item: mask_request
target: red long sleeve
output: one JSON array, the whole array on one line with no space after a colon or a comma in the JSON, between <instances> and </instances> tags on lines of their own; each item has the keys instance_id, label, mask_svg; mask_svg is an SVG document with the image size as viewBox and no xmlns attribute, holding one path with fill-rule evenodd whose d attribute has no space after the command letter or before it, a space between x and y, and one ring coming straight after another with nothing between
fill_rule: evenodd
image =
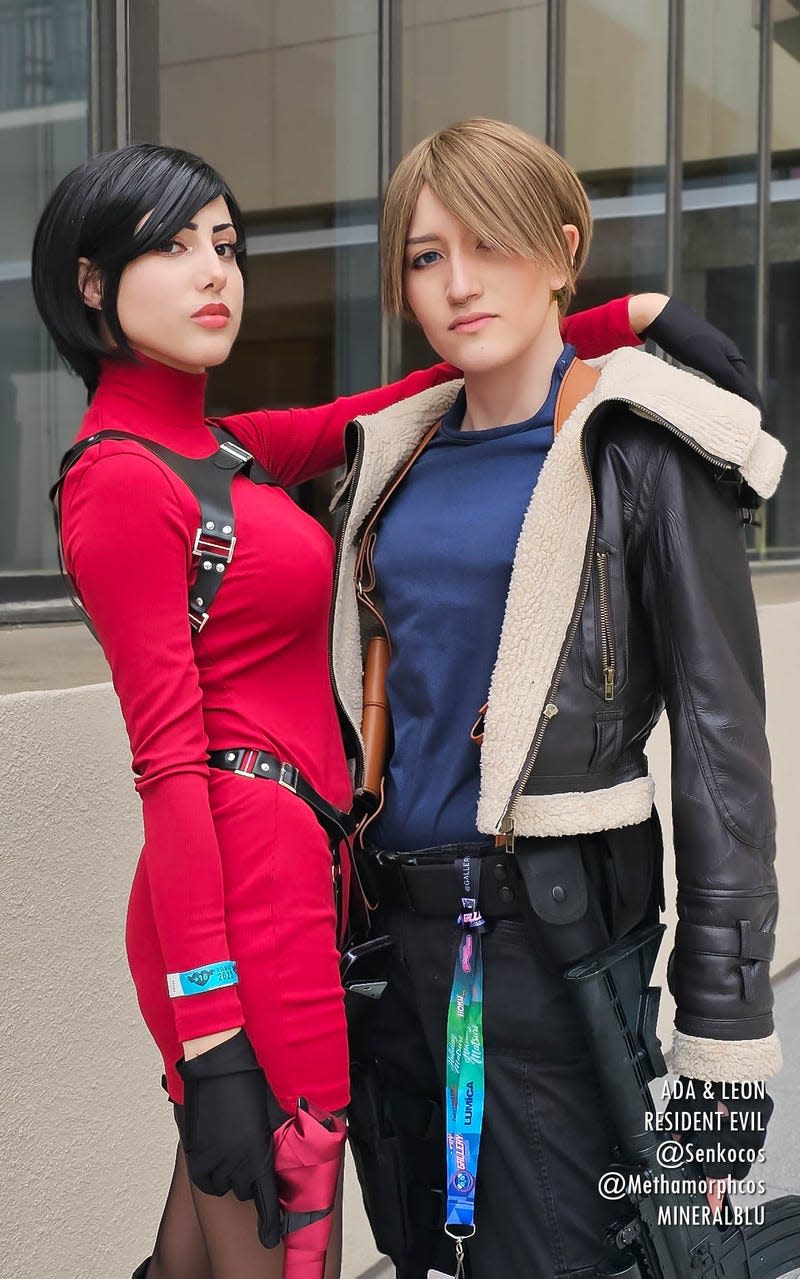
<instances>
[{"instance_id":1,"label":"red long sleeve","mask_svg":"<svg viewBox=\"0 0 800 1279\"><path fill-rule=\"evenodd\" d=\"M345 426L355 417L371 414L438 384L462 376L452 365L442 363L423 370L415 371L400 381L345 397L321 406L283 410L262 410L219 419L220 423L255 453L269 472L285 486L297 484L342 464L344 460L343 441Z\"/></svg>"},{"instance_id":2,"label":"red long sleeve","mask_svg":"<svg viewBox=\"0 0 800 1279\"><path fill-rule=\"evenodd\" d=\"M106 653L130 740L136 784L142 799L147 877L166 974L231 958L226 937L222 869L209 800L208 741L203 720L202 697L187 619L187 585L192 561L189 528L176 488L162 466L133 445L101 442L65 480L64 558ZM244 1023L236 986L172 1000L178 1036L183 1040Z\"/></svg>"},{"instance_id":3,"label":"red long sleeve","mask_svg":"<svg viewBox=\"0 0 800 1279\"><path fill-rule=\"evenodd\" d=\"M343 436L346 425L353 418L373 413L440 383L462 377L460 371L450 364L441 363L423 370L414 371L403 379L385 386L343 397L325 405L285 410L260 410L219 419L221 425L228 429L258 456L263 465L284 485L298 484L343 463ZM565 317L561 324L562 337L576 347L579 357L590 358L605 354L618 347L641 344L629 325L627 296L597 307Z\"/></svg>"},{"instance_id":4,"label":"red long sleeve","mask_svg":"<svg viewBox=\"0 0 800 1279\"><path fill-rule=\"evenodd\" d=\"M620 347L641 345L641 339L631 329L628 311L628 295L614 299L608 303L566 316L561 323L561 331L563 339L575 346L578 356L583 359L591 359L607 354Z\"/></svg>"}]
</instances>

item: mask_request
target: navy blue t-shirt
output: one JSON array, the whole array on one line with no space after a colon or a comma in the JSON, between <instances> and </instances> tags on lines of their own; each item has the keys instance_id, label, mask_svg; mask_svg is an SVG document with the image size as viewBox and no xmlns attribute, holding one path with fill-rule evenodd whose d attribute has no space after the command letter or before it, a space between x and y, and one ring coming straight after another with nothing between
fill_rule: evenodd
<instances>
[{"instance_id":1,"label":"navy blue t-shirt","mask_svg":"<svg viewBox=\"0 0 800 1279\"><path fill-rule=\"evenodd\" d=\"M461 432L466 400L463 388L431 442L388 507L380 523L374 559L377 581L393 649L386 683L394 730L394 748L387 772L384 808L369 835L380 848L404 851L478 839L476 821L479 785L479 748L469 734L486 699L499 643L513 560L523 519L553 436L555 402L563 374L574 357L575 349L567 345L555 366L547 400L528 421L502 427Z\"/></svg>"}]
</instances>

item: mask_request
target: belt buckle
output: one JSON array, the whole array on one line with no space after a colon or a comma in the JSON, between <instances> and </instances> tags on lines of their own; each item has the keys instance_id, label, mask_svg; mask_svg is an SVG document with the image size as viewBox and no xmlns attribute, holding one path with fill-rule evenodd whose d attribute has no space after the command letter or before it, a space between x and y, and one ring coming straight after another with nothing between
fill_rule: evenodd
<instances>
[{"instance_id":1,"label":"belt buckle","mask_svg":"<svg viewBox=\"0 0 800 1279\"><path fill-rule=\"evenodd\" d=\"M299 776L298 769L290 764L282 761L278 780L278 784L296 795Z\"/></svg>"}]
</instances>

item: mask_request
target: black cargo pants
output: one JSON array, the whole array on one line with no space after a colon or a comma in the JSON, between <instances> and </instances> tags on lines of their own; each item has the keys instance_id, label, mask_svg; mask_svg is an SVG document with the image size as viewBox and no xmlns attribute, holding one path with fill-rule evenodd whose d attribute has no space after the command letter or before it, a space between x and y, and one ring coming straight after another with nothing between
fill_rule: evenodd
<instances>
[{"instance_id":1,"label":"black cargo pants","mask_svg":"<svg viewBox=\"0 0 800 1279\"><path fill-rule=\"evenodd\" d=\"M614 1159L613 1144L584 1036L566 984L535 939L535 918L495 918L483 936L484 996L485 1108L475 1207L476 1235L466 1244L468 1279L588 1279L604 1250L604 1231L620 1217L620 1204L604 1201L597 1191L598 1179ZM399 1279L425 1279L429 1266L454 1274L454 1245L443 1233L446 1173L443 1106L447 1008L460 932L454 920L397 909L380 909L372 932L390 934L394 941L385 994L352 1026L351 1142L367 1210L378 1247L392 1257ZM641 924L657 922L663 900L661 839L656 816L643 825L580 839L580 857L586 872L591 908L600 912L611 941Z\"/></svg>"}]
</instances>

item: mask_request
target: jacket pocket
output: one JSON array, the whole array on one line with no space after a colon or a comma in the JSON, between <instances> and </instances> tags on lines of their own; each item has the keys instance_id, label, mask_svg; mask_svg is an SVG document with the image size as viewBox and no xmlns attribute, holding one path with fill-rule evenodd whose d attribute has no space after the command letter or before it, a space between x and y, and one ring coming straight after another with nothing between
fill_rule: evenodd
<instances>
[{"instance_id":1,"label":"jacket pocket","mask_svg":"<svg viewBox=\"0 0 800 1279\"><path fill-rule=\"evenodd\" d=\"M612 704L627 679L627 617L623 557L617 549L598 539L595 549L589 593L582 617L581 635L584 683L608 703Z\"/></svg>"},{"instance_id":2,"label":"jacket pocket","mask_svg":"<svg viewBox=\"0 0 800 1279\"><path fill-rule=\"evenodd\" d=\"M598 712L594 715L595 729L595 744L589 767L589 773L603 772L611 769L621 754L622 745L623 716L621 711Z\"/></svg>"}]
</instances>

